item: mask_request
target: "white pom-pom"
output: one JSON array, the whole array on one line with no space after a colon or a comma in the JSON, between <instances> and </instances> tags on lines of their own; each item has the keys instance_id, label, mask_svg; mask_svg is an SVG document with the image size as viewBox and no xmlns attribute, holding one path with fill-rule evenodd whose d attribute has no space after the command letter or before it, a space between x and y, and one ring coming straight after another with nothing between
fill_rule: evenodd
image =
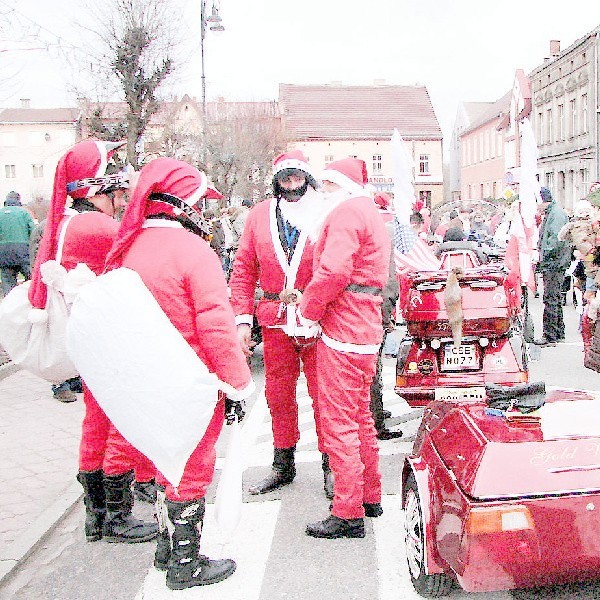
<instances>
[{"instance_id":1,"label":"white pom-pom","mask_svg":"<svg viewBox=\"0 0 600 600\"><path fill-rule=\"evenodd\" d=\"M33 324L44 323L48 321L48 312L44 309L32 308L29 312L28 317L28 321Z\"/></svg>"}]
</instances>

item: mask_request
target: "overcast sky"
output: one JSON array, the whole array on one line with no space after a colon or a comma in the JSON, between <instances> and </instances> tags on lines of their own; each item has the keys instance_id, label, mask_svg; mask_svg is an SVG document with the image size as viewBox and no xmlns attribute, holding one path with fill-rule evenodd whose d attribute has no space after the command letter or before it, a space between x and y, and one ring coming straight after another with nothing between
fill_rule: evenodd
<instances>
[{"instance_id":1,"label":"overcast sky","mask_svg":"<svg viewBox=\"0 0 600 600\"><path fill-rule=\"evenodd\" d=\"M563 50L600 24L600 0L503 0L496 3L485 0L220 0L220 11L226 31L217 34L210 32L205 39L207 94L209 100L219 95L232 100L277 99L278 83L315 84L341 81L345 84L372 84L374 79L383 79L387 84L426 85L445 136L449 138L459 102L496 100L512 87L515 69L522 68L526 73L541 64L548 54L550 39L560 40ZM85 47L80 30L73 22L74 15L81 22L89 22L78 0L0 0L0 15L12 9L11 18L18 19L18 27L0 34L0 106L17 106L21 97L30 98L34 107L74 105L74 98L65 91L68 83L78 79L77 72L64 64L65 52L55 45ZM166 92L201 96L199 39L200 0L170 0L183 14L181 38L195 39L190 53ZM19 40L13 35L25 26L31 37Z\"/></svg>"}]
</instances>

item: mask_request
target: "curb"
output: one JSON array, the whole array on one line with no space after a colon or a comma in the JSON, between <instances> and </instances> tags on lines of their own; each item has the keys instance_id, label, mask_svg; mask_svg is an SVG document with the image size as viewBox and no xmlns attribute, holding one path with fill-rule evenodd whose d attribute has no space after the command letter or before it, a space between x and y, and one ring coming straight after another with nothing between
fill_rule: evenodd
<instances>
[{"instance_id":1,"label":"curb","mask_svg":"<svg viewBox=\"0 0 600 600\"><path fill-rule=\"evenodd\" d=\"M8 377L21 369L19 366L9 361L3 365L0 365L0 381Z\"/></svg>"},{"instance_id":2,"label":"curb","mask_svg":"<svg viewBox=\"0 0 600 600\"><path fill-rule=\"evenodd\" d=\"M62 518L83 496L81 485L77 482L73 482L62 494L59 498L55 501L34 520L26 530L0 554L0 585L5 583L9 578L11 574L34 550L54 528ZM3 375L0 370L0 377Z\"/></svg>"}]
</instances>

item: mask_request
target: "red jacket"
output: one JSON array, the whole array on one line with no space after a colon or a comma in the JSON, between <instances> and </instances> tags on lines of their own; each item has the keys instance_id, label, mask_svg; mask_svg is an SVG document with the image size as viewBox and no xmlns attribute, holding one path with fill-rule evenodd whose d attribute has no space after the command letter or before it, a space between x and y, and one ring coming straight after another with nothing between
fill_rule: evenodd
<instances>
[{"instance_id":1,"label":"red jacket","mask_svg":"<svg viewBox=\"0 0 600 600\"><path fill-rule=\"evenodd\" d=\"M76 214L69 220L65 234L61 263L67 270L73 269L80 263L85 263L97 276L103 272L106 257L111 247L119 229L119 223L111 217L101 212L91 211ZM64 226L67 217L64 217L59 228L59 233Z\"/></svg>"},{"instance_id":2,"label":"red jacket","mask_svg":"<svg viewBox=\"0 0 600 600\"><path fill-rule=\"evenodd\" d=\"M238 390L242 390L251 384L250 370L238 342L233 313L228 301L226 282L218 257L204 240L170 221L153 220L151 227L142 229L124 258L122 266L136 271L170 320L208 368L221 380Z\"/></svg>"},{"instance_id":3,"label":"red jacket","mask_svg":"<svg viewBox=\"0 0 600 600\"><path fill-rule=\"evenodd\" d=\"M284 288L304 291L312 274L313 245L309 241L306 234L300 234L291 262L288 266L283 246L279 237L275 211L276 200L268 200L260 203L252 208L248 216L235 258L233 269L229 284L231 292L231 301L236 317L236 323L252 324L257 283L263 291L269 294L279 294ZM262 298L256 308L256 314L259 324L263 326L282 325L285 321L285 311L280 311L280 301Z\"/></svg>"},{"instance_id":4,"label":"red jacket","mask_svg":"<svg viewBox=\"0 0 600 600\"><path fill-rule=\"evenodd\" d=\"M377 294L346 290L349 284L382 289L388 281L390 265L390 239L383 221L371 199L366 197L355 197L343 202L328 215L314 250L314 275L306 289L300 304L300 311L306 319L320 322L322 329L322 339L329 346L338 350L363 354L377 354L383 335L381 305L382 299L381 293Z\"/></svg>"}]
</instances>

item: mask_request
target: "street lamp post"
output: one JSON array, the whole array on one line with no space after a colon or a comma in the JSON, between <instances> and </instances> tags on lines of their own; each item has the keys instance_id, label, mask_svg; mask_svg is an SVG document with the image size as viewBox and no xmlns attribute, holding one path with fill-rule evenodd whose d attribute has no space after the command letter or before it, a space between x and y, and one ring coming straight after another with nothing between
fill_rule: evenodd
<instances>
[{"instance_id":1,"label":"street lamp post","mask_svg":"<svg viewBox=\"0 0 600 600\"><path fill-rule=\"evenodd\" d=\"M201 0L201 71L202 93L202 106L203 116L206 117L206 91L205 68L204 42L206 35L208 25L210 31L215 31L219 32L225 29L221 23L222 20L219 14L218 9L214 0L212 6L211 15L206 15L206 0Z\"/></svg>"}]
</instances>

